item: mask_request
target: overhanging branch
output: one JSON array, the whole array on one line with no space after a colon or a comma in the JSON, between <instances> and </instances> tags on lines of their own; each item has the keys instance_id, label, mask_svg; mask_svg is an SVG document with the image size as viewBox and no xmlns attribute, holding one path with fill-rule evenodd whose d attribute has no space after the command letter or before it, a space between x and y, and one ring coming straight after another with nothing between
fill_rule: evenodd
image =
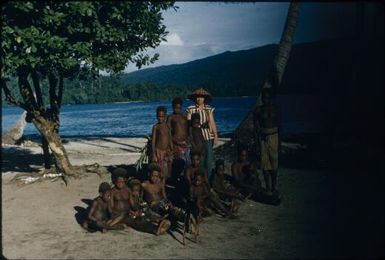
<instances>
[{"instance_id":1,"label":"overhanging branch","mask_svg":"<svg viewBox=\"0 0 385 260\"><path fill-rule=\"evenodd\" d=\"M11 93L11 92L7 86L7 85L4 78L1 78L0 81L1 88L3 89L5 96L6 101L11 104L15 105L22 108L27 111L29 111L28 110L27 106L23 103L17 100Z\"/></svg>"}]
</instances>

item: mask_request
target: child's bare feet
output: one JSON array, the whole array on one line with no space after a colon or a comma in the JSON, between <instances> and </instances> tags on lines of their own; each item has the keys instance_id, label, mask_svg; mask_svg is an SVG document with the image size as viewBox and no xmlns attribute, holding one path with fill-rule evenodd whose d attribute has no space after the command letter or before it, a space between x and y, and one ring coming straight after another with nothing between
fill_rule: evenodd
<instances>
[{"instance_id":1,"label":"child's bare feet","mask_svg":"<svg viewBox=\"0 0 385 260\"><path fill-rule=\"evenodd\" d=\"M168 220L165 219L160 222L157 230L156 233L157 236L165 234L167 232L171 225L171 222Z\"/></svg>"}]
</instances>

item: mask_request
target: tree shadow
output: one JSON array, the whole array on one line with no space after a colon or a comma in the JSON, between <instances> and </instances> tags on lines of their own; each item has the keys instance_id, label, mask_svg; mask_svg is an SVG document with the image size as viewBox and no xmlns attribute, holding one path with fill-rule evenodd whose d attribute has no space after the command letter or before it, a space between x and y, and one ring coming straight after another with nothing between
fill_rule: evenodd
<instances>
[{"instance_id":1,"label":"tree shadow","mask_svg":"<svg viewBox=\"0 0 385 260\"><path fill-rule=\"evenodd\" d=\"M2 147L2 153L1 151L2 161L2 167L1 165L2 172L14 171L21 172L33 172L44 165L43 154L35 154L28 150L21 147ZM36 167L30 167L36 165Z\"/></svg>"}]
</instances>

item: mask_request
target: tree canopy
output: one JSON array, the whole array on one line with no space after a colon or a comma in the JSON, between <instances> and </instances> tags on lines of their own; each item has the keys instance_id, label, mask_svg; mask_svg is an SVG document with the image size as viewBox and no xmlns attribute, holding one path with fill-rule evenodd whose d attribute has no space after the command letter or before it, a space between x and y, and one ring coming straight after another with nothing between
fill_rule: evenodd
<instances>
[{"instance_id":1,"label":"tree canopy","mask_svg":"<svg viewBox=\"0 0 385 260\"><path fill-rule=\"evenodd\" d=\"M142 53L148 47L155 48L164 38L167 32L165 27L162 23L162 11L174 6L172 2L134 2L118 1L113 3L101 1L79 2L42 2L38 1L28 2L15 2L6 2L2 5L1 20L2 33L1 52L3 65L2 76L14 72L18 67L26 65L44 74L52 70L68 74L79 69L81 65L95 70L104 70L108 72L118 72L124 69L128 62L133 62L139 67L157 59L157 54L151 57Z\"/></svg>"},{"instance_id":2,"label":"tree canopy","mask_svg":"<svg viewBox=\"0 0 385 260\"><path fill-rule=\"evenodd\" d=\"M123 70L128 63L135 63L137 67L154 62L158 58L157 54L151 56L143 52L148 48L156 48L167 34L165 25L163 24L162 12L170 8L176 9L173 2L139 1L67 1L31 1L25 2L9 1L1 5L1 44L0 55L2 65L0 83L8 102L19 106L27 111L26 121L33 123L47 142L55 157L57 165L61 172L68 174L72 172L68 157L58 134L59 124L59 112L63 96L64 78L76 78L85 71L98 76L100 70L110 73L117 73ZM18 80L19 91L22 101L15 97L7 83L11 76L16 76ZM48 78L49 90L45 91L40 83ZM49 96L50 107L45 107L43 95ZM33 88L29 81L32 78Z\"/></svg>"}]
</instances>

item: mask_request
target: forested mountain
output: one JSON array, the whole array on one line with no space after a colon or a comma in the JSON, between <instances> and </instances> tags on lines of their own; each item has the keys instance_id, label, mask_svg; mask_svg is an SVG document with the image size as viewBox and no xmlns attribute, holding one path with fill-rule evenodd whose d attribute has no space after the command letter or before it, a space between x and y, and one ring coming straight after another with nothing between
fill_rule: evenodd
<instances>
[{"instance_id":1,"label":"forested mountain","mask_svg":"<svg viewBox=\"0 0 385 260\"><path fill-rule=\"evenodd\" d=\"M102 76L98 79L93 79L65 81L65 87L63 99L63 104L70 103L100 103L136 100L149 100L170 99L174 96L185 96L195 87L202 86L206 88L215 96L253 96L259 94L259 89L269 70L276 50L277 45L268 45L246 50L232 52L228 51L220 54L182 64L163 66L145 69L121 75L118 77ZM356 84L356 74L368 68L357 66L358 57L355 52L356 48L350 39L334 39L316 42L297 44L293 45L291 54L279 93L288 94L327 94L331 92L341 94ZM14 89L18 89L15 80L11 79L9 83ZM48 92L47 83L43 87L43 91Z\"/></svg>"}]
</instances>

